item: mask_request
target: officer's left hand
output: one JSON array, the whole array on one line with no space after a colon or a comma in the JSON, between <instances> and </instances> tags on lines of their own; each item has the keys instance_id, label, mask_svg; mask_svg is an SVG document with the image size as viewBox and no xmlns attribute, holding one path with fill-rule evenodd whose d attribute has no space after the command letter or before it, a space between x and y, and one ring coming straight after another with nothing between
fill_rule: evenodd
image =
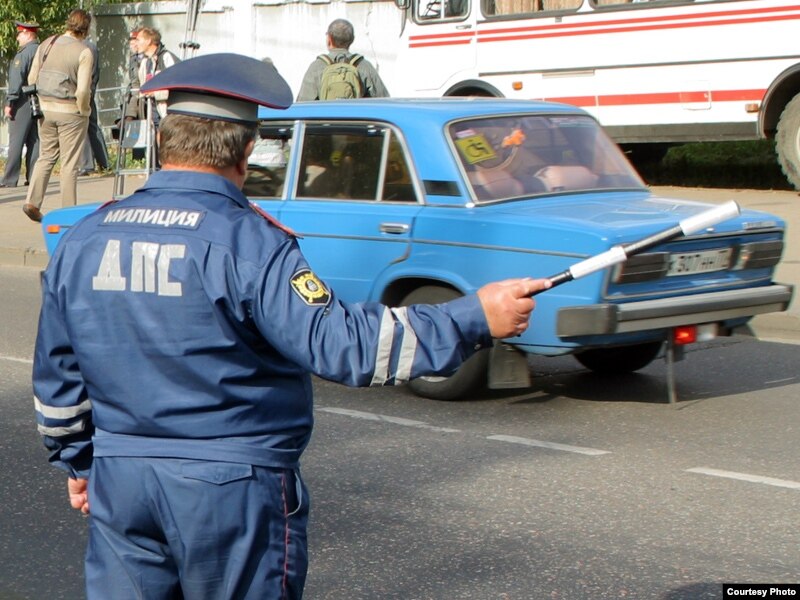
<instances>
[{"instance_id":1,"label":"officer's left hand","mask_svg":"<svg viewBox=\"0 0 800 600\"><path fill-rule=\"evenodd\" d=\"M551 287L551 282L546 279L511 279L488 284L479 289L477 294L483 308L493 338L505 338L519 335L527 329L531 313L536 305L530 294Z\"/></svg>"},{"instance_id":2,"label":"officer's left hand","mask_svg":"<svg viewBox=\"0 0 800 600\"><path fill-rule=\"evenodd\" d=\"M87 515L89 514L88 486L88 479L78 479L68 478L68 493L71 507L80 510L82 514Z\"/></svg>"}]
</instances>

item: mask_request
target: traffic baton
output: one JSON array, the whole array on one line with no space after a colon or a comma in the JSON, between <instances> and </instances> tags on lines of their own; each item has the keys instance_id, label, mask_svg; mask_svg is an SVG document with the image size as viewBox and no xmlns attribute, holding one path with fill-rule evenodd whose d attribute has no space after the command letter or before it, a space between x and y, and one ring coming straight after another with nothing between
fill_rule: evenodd
<instances>
[{"instance_id":1,"label":"traffic baton","mask_svg":"<svg viewBox=\"0 0 800 600\"><path fill-rule=\"evenodd\" d=\"M627 258L682 235L687 236L734 217L740 215L740 208L736 202L731 200L716 207L682 220L676 225L632 243L615 246L608 250L579 262L562 272L547 278L551 283L551 288L556 286L585 276L602 269L624 262ZM538 290L534 295L547 290Z\"/></svg>"}]
</instances>

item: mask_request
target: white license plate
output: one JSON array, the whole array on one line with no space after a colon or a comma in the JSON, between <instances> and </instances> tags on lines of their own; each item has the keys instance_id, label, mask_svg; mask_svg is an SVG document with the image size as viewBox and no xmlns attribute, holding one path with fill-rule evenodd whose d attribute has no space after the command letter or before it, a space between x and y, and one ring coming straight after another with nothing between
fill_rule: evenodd
<instances>
[{"instance_id":1,"label":"white license plate","mask_svg":"<svg viewBox=\"0 0 800 600\"><path fill-rule=\"evenodd\" d=\"M676 276L717 271L729 269L732 253L732 248L721 249L695 252L671 254L667 276Z\"/></svg>"}]
</instances>

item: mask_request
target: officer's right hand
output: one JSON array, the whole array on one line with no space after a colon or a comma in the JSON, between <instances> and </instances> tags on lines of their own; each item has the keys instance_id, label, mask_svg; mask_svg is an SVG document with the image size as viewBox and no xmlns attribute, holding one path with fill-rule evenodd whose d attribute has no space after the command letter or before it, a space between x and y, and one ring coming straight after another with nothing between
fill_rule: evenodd
<instances>
[{"instance_id":1,"label":"officer's right hand","mask_svg":"<svg viewBox=\"0 0 800 600\"><path fill-rule=\"evenodd\" d=\"M13 111L11 106L5 106L4 110L4 114L7 119L12 120L13 120Z\"/></svg>"},{"instance_id":2,"label":"officer's right hand","mask_svg":"<svg viewBox=\"0 0 800 600\"><path fill-rule=\"evenodd\" d=\"M535 292L551 287L551 282L546 279L511 279L488 284L479 289L477 294L483 308L491 334L495 338L505 338L519 335L527 329L531 313L535 306L535 302L531 295Z\"/></svg>"}]
</instances>

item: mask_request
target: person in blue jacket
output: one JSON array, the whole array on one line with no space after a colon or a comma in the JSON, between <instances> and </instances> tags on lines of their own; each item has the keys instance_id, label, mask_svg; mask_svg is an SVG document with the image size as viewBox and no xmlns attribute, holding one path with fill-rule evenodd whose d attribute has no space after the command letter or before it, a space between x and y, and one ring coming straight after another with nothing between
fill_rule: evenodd
<instances>
[{"instance_id":1,"label":"person in blue jacket","mask_svg":"<svg viewBox=\"0 0 800 600\"><path fill-rule=\"evenodd\" d=\"M235 54L204 55L175 65L143 86L143 91L169 90L169 109L159 131L162 166L139 191L88 216L65 235L46 268L33 372L36 417L53 465L67 471L70 505L91 517L85 569L88 599L247 598L301 598L307 569L306 529L309 503L298 462L312 432L312 374L352 386L397 384L423 374L448 374L477 349L525 330L535 301L529 295L550 285L545 281L526 278L488 284L473 294L442 305L391 308L375 303L349 304L339 300L307 263L293 234L253 207L241 192L256 134L258 104L282 109L291 104L291 90L271 64Z\"/></svg>"}]
</instances>

